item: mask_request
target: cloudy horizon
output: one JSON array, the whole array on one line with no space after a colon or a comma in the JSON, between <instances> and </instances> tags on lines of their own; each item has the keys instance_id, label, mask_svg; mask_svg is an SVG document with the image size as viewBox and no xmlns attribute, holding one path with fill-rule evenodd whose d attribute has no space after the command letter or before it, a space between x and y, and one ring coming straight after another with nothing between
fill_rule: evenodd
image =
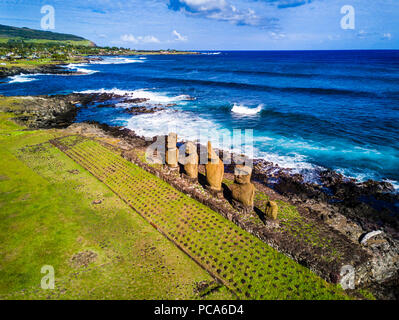
<instances>
[{"instance_id":1,"label":"cloudy horizon","mask_svg":"<svg viewBox=\"0 0 399 320\"><path fill-rule=\"evenodd\" d=\"M40 29L43 16L41 9L45 4L55 8L55 29L50 31L75 34L86 38L101 46L117 46L140 49L221 50L277 50L386 49L399 49L399 7L394 0L381 1L365 0L186 0L129 0L125 1L95 0L81 1L71 0L66 3L60 0L44 1L22 0L5 0L1 2L0 24ZM348 7L353 8L353 14L346 10L342 10ZM347 27L342 27L345 22Z\"/></svg>"}]
</instances>

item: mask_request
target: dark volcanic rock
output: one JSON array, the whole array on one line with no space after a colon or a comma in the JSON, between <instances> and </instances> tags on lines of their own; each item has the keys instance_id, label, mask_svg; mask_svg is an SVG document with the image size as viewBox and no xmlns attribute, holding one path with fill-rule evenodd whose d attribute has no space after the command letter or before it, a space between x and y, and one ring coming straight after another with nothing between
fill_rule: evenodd
<instances>
[{"instance_id":1,"label":"dark volcanic rock","mask_svg":"<svg viewBox=\"0 0 399 320\"><path fill-rule=\"evenodd\" d=\"M57 63L39 66L32 68L23 68L15 66L11 66L11 68L0 67L0 78L5 77L13 76L23 74L39 74L37 73L46 74L69 75L80 75L85 73L64 69L65 63L61 61ZM90 63L92 61L100 61L104 59L97 57L89 58L91 57L82 59L82 62Z\"/></svg>"},{"instance_id":2,"label":"dark volcanic rock","mask_svg":"<svg viewBox=\"0 0 399 320\"><path fill-rule=\"evenodd\" d=\"M133 98L129 95L120 95L112 93L104 92L100 92L98 93L78 93L70 94L68 97L83 106L92 105L99 103L103 103L108 102L109 105L111 101L119 103L136 104L141 104L150 100L146 98ZM106 106L108 104L103 104Z\"/></svg>"},{"instance_id":3,"label":"dark volcanic rock","mask_svg":"<svg viewBox=\"0 0 399 320\"><path fill-rule=\"evenodd\" d=\"M0 78L5 77L13 76L23 74L39 74L37 73L46 74L69 75L75 75L82 74L82 73L66 69L59 65L46 65L44 66L40 66L33 69L29 68L14 67L8 68L1 67L0 70Z\"/></svg>"},{"instance_id":4,"label":"dark volcanic rock","mask_svg":"<svg viewBox=\"0 0 399 320\"><path fill-rule=\"evenodd\" d=\"M140 114L149 114L164 110L164 108L159 107L149 108L142 106L137 106L135 107L131 107L127 109L126 110L127 113L135 115Z\"/></svg>"},{"instance_id":5,"label":"dark volcanic rock","mask_svg":"<svg viewBox=\"0 0 399 320\"><path fill-rule=\"evenodd\" d=\"M39 96L35 97L29 96L24 96L22 97L15 97L15 102L10 106L1 106L1 111L14 113L16 116L15 120L21 122L30 128L63 128L72 124L75 119L77 112L76 106L70 102L66 96Z\"/></svg>"},{"instance_id":6,"label":"dark volcanic rock","mask_svg":"<svg viewBox=\"0 0 399 320\"><path fill-rule=\"evenodd\" d=\"M150 100L147 98L133 98L131 99L126 99L122 102L127 103L138 104L147 102L148 101Z\"/></svg>"}]
</instances>

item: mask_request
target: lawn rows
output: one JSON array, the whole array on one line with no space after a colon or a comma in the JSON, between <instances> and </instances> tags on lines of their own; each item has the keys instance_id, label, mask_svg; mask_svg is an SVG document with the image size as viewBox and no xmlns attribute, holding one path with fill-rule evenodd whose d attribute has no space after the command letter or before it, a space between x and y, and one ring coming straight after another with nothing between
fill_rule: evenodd
<instances>
[{"instance_id":1,"label":"lawn rows","mask_svg":"<svg viewBox=\"0 0 399 320\"><path fill-rule=\"evenodd\" d=\"M202 204L181 193L160 179L129 162L97 142L89 139L85 140L76 140L76 144L71 143L75 137L67 137L58 141L66 147L64 152L102 181L124 200L141 215L174 242L195 260L210 272L215 275L240 298L261 299L341 299L347 297L340 288L326 282L307 269L275 250Z\"/></svg>"}]
</instances>

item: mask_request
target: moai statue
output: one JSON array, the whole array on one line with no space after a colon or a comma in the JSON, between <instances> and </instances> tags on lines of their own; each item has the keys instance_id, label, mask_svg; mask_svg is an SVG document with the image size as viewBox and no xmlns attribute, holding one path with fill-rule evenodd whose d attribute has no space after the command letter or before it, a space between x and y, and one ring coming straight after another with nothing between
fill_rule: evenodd
<instances>
[{"instance_id":1,"label":"moai statue","mask_svg":"<svg viewBox=\"0 0 399 320\"><path fill-rule=\"evenodd\" d=\"M242 165L236 165L234 174L235 180L233 185L231 185L230 189L232 193L233 205L236 209L245 213L249 213L253 211L254 205L255 186L250 182L251 180L252 168L248 166Z\"/></svg>"},{"instance_id":2,"label":"moai statue","mask_svg":"<svg viewBox=\"0 0 399 320\"><path fill-rule=\"evenodd\" d=\"M278 213L278 206L276 202L272 201L268 201L265 208L265 216L270 219L275 220L277 219Z\"/></svg>"},{"instance_id":3,"label":"moai statue","mask_svg":"<svg viewBox=\"0 0 399 320\"><path fill-rule=\"evenodd\" d=\"M186 158L185 156L184 170L186 172L182 175L194 181L198 180L198 166L199 158L197 153L197 149L196 145L192 142L186 142L185 149Z\"/></svg>"},{"instance_id":4,"label":"moai statue","mask_svg":"<svg viewBox=\"0 0 399 320\"><path fill-rule=\"evenodd\" d=\"M178 169L178 156L179 152L176 145L177 143L177 134L175 133L169 133L169 134L166 139L166 153L165 158L167 166L171 169Z\"/></svg>"},{"instance_id":5,"label":"moai statue","mask_svg":"<svg viewBox=\"0 0 399 320\"><path fill-rule=\"evenodd\" d=\"M208 184L207 189L213 193L215 193L218 197L222 197L222 183L224 172L224 164L212 148L211 142L208 142L208 161L205 166L206 174L206 179Z\"/></svg>"}]
</instances>

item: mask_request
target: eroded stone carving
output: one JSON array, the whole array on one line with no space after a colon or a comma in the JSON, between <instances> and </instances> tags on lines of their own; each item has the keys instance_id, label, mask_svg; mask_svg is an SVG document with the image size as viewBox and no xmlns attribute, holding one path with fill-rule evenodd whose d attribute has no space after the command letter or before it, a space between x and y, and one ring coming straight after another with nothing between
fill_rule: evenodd
<instances>
[{"instance_id":1,"label":"eroded stone carving","mask_svg":"<svg viewBox=\"0 0 399 320\"><path fill-rule=\"evenodd\" d=\"M212 148L211 142L208 142L208 161L205 166L206 172L206 179L209 186L208 187L209 190L218 193L222 191L222 182L224 174L224 164Z\"/></svg>"},{"instance_id":2,"label":"eroded stone carving","mask_svg":"<svg viewBox=\"0 0 399 320\"><path fill-rule=\"evenodd\" d=\"M254 207L254 203L255 187L251 182L252 167L241 165L236 165L234 174L235 178L234 183L230 188L232 193L233 202L233 206L238 210L243 212L248 213L252 211Z\"/></svg>"},{"instance_id":3,"label":"eroded stone carving","mask_svg":"<svg viewBox=\"0 0 399 320\"><path fill-rule=\"evenodd\" d=\"M275 220L277 219L278 215L278 206L276 202L272 201L268 201L265 208L265 216L270 219Z\"/></svg>"},{"instance_id":4,"label":"eroded stone carving","mask_svg":"<svg viewBox=\"0 0 399 320\"><path fill-rule=\"evenodd\" d=\"M177 134L175 133L169 133L169 134L166 138L166 152L165 157L166 163L168 167L173 169L178 168L178 158L179 152L176 145L177 143Z\"/></svg>"},{"instance_id":5,"label":"eroded stone carving","mask_svg":"<svg viewBox=\"0 0 399 320\"><path fill-rule=\"evenodd\" d=\"M199 158L197 153L197 149L196 145L192 142L191 143L190 141L186 143L185 148L185 155L186 155L184 163L184 174L189 178L193 180L197 180L198 178L198 164Z\"/></svg>"}]
</instances>

